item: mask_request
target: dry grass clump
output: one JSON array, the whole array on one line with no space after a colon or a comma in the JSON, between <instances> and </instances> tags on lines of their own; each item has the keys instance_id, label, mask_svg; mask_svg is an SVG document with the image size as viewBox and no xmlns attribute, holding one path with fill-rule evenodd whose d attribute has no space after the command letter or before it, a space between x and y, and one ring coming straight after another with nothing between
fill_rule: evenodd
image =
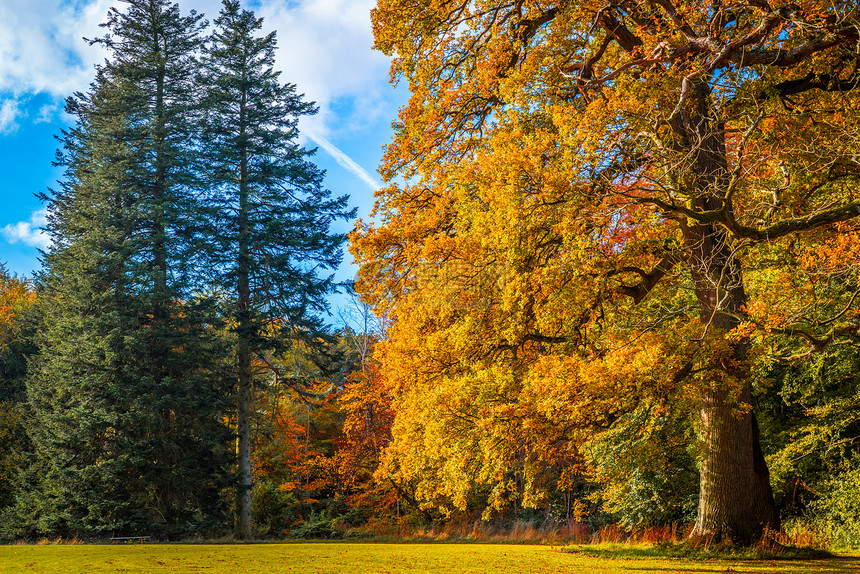
<instances>
[{"instance_id":1,"label":"dry grass clump","mask_svg":"<svg viewBox=\"0 0 860 574\"><path fill-rule=\"evenodd\" d=\"M627 531L616 525L606 525L593 530L587 523L571 520L564 522L546 522L540 525L523 519L507 523L472 520L468 521L454 521L439 525L418 526L388 522L370 522L360 529L370 537L380 539L439 541L466 541L496 543L549 544L560 545L570 544L631 543L648 543L653 544L675 542L683 539L688 528L681 525L656 526L635 531Z\"/></svg>"},{"instance_id":2,"label":"dry grass clump","mask_svg":"<svg viewBox=\"0 0 860 574\"><path fill-rule=\"evenodd\" d=\"M786 546L817 548L824 548L829 546L830 541L824 535L811 525L805 522L792 521L784 525L784 530L779 533L779 542Z\"/></svg>"},{"instance_id":3,"label":"dry grass clump","mask_svg":"<svg viewBox=\"0 0 860 574\"><path fill-rule=\"evenodd\" d=\"M64 545L62 544L70 545L85 544L85 542L77 538L65 539L61 536L53 540L44 537L36 541L36 545ZM14 545L22 545L27 543L23 541L17 541Z\"/></svg>"},{"instance_id":4,"label":"dry grass clump","mask_svg":"<svg viewBox=\"0 0 860 574\"><path fill-rule=\"evenodd\" d=\"M422 526L391 520L371 521L362 527L350 529L344 538L378 541L511 543L518 544L544 544L560 546L573 545L604 546L617 548L651 546L670 555L688 556L730 552L742 552L751 555L773 556L800 551L825 548L827 544L815 530L806 525L791 524L783 531L766 531L760 540L751 546L736 549L702 540L693 541L688 538L693 525L680 523L646 527L629 531L614 523L593 528L584 522L574 521L537 523L525 520L484 522L480 520L463 520L427 526Z\"/></svg>"}]
</instances>

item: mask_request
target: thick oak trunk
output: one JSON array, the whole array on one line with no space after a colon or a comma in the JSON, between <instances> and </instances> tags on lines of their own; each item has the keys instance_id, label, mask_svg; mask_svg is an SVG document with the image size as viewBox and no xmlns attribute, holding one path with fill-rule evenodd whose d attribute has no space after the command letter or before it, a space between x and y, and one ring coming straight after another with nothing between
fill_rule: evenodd
<instances>
[{"instance_id":1,"label":"thick oak trunk","mask_svg":"<svg viewBox=\"0 0 860 574\"><path fill-rule=\"evenodd\" d=\"M767 466L760 445L757 425L751 406L751 388L746 341L732 344L725 356L713 358L711 383L703 392L700 412L702 449L699 510L691 537L710 542L730 541L745 544L758 538L765 528L779 529L779 521L772 493ZM727 256L727 238L721 230L701 225L687 231L691 255L695 258L708 255L692 267L703 327L719 333L727 333L738 325L737 314L746 302L741 273L731 258Z\"/></svg>"},{"instance_id":2,"label":"thick oak trunk","mask_svg":"<svg viewBox=\"0 0 860 574\"><path fill-rule=\"evenodd\" d=\"M731 396L726 390L716 389L706 393L701 411L703 453L701 461L700 497L696 523L690 537L706 542L726 542L746 544L759 538L765 528L779 529L779 522L769 480L769 473L759 444L754 416L748 408L751 388L746 384L739 397Z\"/></svg>"},{"instance_id":3,"label":"thick oak trunk","mask_svg":"<svg viewBox=\"0 0 860 574\"><path fill-rule=\"evenodd\" d=\"M751 407L751 386L746 341L733 343L725 355L712 357L711 383L703 392L700 412L702 449L699 509L691 537L707 542L729 541L746 544L758 538L765 528L779 529L779 521L769 480L769 473L760 445L757 425ZM738 316L746 302L742 274L731 252L729 238L723 229L707 225L685 226L685 241L703 326L716 334L728 333L739 324Z\"/></svg>"},{"instance_id":4,"label":"thick oak trunk","mask_svg":"<svg viewBox=\"0 0 860 574\"><path fill-rule=\"evenodd\" d=\"M710 358L711 383L703 392L700 412L702 441L700 495L697 519L691 537L702 541L750 543L759 537L765 528L779 529L779 520L770 485L768 469L760 447L757 425L751 407L751 383L747 356L748 340L732 343L726 354ZM718 225L686 221L682 227L685 257L691 272L703 330L719 336L739 326L739 317L747 301L741 268L732 238L726 229ZM709 89L703 81L696 88L692 106L678 130L689 147L694 161L693 203L696 210L703 212L733 208L727 193L729 173L723 126L710 117Z\"/></svg>"}]
</instances>

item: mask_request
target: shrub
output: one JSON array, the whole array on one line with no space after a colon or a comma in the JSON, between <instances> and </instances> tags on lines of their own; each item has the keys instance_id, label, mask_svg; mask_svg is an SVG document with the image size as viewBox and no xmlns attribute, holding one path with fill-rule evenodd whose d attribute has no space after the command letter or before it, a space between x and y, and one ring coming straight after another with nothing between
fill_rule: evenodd
<instances>
[{"instance_id":1,"label":"shrub","mask_svg":"<svg viewBox=\"0 0 860 574\"><path fill-rule=\"evenodd\" d=\"M812 514L812 521L818 531L835 548L860 548L860 464L860 460L855 458L849 466L842 472L835 476L826 483L825 491L821 497L810 505L810 510Z\"/></svg>"},{"instance_id":2,"label":"shrub","mask_svg":"<svg viewBox=\"0 0 860 574\"><path fill-rule=\"evenodd\" d=\"M275 485L269 482L258 482L252 492L252 515L256 534L263 538L283 537L288 530L300 519L300 507L293 492L283 491Z\"/></svg>"},{"instance_id":3,"label":"shrub","mask_svg":"<svg viewBox=\"0 0 860 574\"><path fill-rule=\"evenodd\" d=\"M313 510L305 521L290 530L290 537L297 538L330 539L339 538L343 535L336 525L340 522L340 518L332 518L328 511L324 510L318 513Z\"/></svg>"}]
</instances>

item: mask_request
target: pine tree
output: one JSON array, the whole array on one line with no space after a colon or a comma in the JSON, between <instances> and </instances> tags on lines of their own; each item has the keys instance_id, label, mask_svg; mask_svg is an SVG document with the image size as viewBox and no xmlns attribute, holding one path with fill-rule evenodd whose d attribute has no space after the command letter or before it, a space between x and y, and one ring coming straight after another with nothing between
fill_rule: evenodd
<instances>
[{"instance_id":1,"label":"pine tree","mask_svg":"<svg viewBox=\"0 0 860 574\"><path fill-rule=\"evenodd\" d=\"M36 421L32 433L43 474L32 530L38 532L101 534L150 533L169 536L222 525L226 516L221 490L230 482L229 429L221 422L229 400L221 363L225 354L213 302L191 291L191 258L195 238L184 217L195 210L190 184L196 171L189 139L195 52L200 45L201 16L181 16L177 5L161 0L129 0L126 12L111 8L106 25L110 33L97 41L111 52L87 94L77 93L67 101L67 111L76 118L75 126L63 134L58 163L67 170L59 189L43 197L49 204L48 230L53 239L40 283L45 295L45 327L38 366L27 386Z\"/></svg>"},{"instance_id":2,"label":"pine tree","mask_svg":"<svg viewBox=\"0 0 860 574\"><path fill-rule=\"evenodd\" d=\"M324 329L320 316L328 310L324 297L336 288L331 277L320 274L339 265L344 235L330 232L333 219L350 217L346 196L334 198L322 186L323 172L306 159L311 153L296 143L298 117L316 113L314 104L304 101L293 84L280 84L279 75L273 68L276 45L275 34L257 35L263 24L251 11L243 10L237 0L225 0L204 56L206 95L203 103L205 151L214 184L209 200L213 229L220 248L211 250L218 288L230 296L235 318L238 393L239 485L237 537L250 537L250 500L251 478L249 418L253 380L252 355L280 346L283 341L299 337L311 340Z\"/></svg>"}]
</instances>

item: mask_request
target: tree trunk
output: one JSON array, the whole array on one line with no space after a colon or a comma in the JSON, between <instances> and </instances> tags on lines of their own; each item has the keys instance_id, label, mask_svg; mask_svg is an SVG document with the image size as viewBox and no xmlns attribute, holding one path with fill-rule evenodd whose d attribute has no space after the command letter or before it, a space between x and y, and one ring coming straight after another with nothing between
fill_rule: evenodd
<instances>
[{"instance_id":1,"label":"tree trunk","mask_svg":"<svg viewBox=\"0 0 860 574\"><path fill-rule=\"evenodd\" d=\"M238 270L238 313L239 317L238 334L238 395L237 416L239 483L237 495L237 520L236 537L243 540L251 538L251 443L250 416L252 389L252 373L250 340L252 329L249 313L250 302L249 271L247 263L247 242L243 241L245 234L244 217L240 216L240 252Z\"/></svg>"},{"instance_id":2,"label":"tree trunk","mask_svg":"<svg viewBox=\"0 0 860 574\"><path fill-rule=\"evenodd\" d=\"M779 521L769 480L769 473L759 442L758 429L751 407L751 385L747 354L747 340L733 343L727 356L717 357L712 365L712 383L703 392L700 414L702 446L699 510L691 538L709 542L729 541L746 544L758 539L765 528L779 529ZM699 306L703 328L718 334L727 333L739 325L738 316L746 302L741 271L731 252L730 239L723 229L708 225L685 225L685 243Z\"/></svg>"},{"instance_id":3,"label":"tree trunk","mask_svg":"<svg viewBox=\"0 0 860 574\"><path fill-rule=\"evenodd\" d=\"M706 393L701 411L703 452L701 462L700 497L697 519L690 537L701 541L718 543L728 541L747 544L759 538L765 528L779 529L779 522L769 480L769 474L759 444L754 416L750 410L742 411L750 399L750 386L747 382L738 398L731 397L727 391L717 388Z\"/></svg>"},{"instance_id":4,"label":"tree trunk","mask_svg":"<svg viewBox=\"0 0 860 574\"><path fill-rule=\"evenodd\" d=\"M168 284L167 212L166 205L169 200L167 196L167 121L165 105L166 62L161 51L159 31L155 31L152 39L155 55L159 59L155 82L155 97L153 113L153 125L155 154L154 177L152 184L153 216L152 229L153 285L154 302L153 307L153 322L157 330L164 327L169 322L168 309L170 299ZM161 371L156 375L159 381L165 376L167 359L169 351L162 337L156 335L157 348L156 353L157 366Z\"/></svg>"},{"instance_id":5,"label":"tree trunk","mask_svg":"<svg viewBox=\"0 0 860 574\"><path fill-rule=\"evenodd\" d=\"M247 152L243 142L240 146L241 156L238 181L239 193L238 235L237 286L238 343L238 397L237 422L239 439L238 450L239 477L240 481L237 494L237 516L236 537L243 540L251 538L251 463L250 416L252 385L251 347L253 336L253 326L251 318L250 275L250 246L248 222L249 212L248 167ZM245 134L245 99L243 94L240 104L240 119L239 132Z\"/></svg>"},{"instance_id":6,"label":"tree trunk","mask_svg":"<svg viewBox=\"0 0 860 574\"><path fill-rule=\"evenodd\" d=\"M237 512L236 537L241 540L248 540L251 536L251 459L250 436L251 371L250 350L241 350L238 359L238 400L237 417L239 482L237 496Z\"/></svg>"},{"instance_id":7,"label":"tree trunk","mask_svg":"<svg viewBox=\"0 0 860 574\"><path fill-rule=\"evenodd\" d=\"M748 340L732 343L728 354L714 359L711 384L703 393L700 412L702 447L699 509L691 538L707 542L733 542L747 544L759 537L765 528L779 529L779 521L769 480L769 473L760 446L757 426L751 408L751 384L747 356ZM733 240L728 231L719 225L685 222L682 226L685 256L691 271L703 329L717 335L727 333L739 325L739 316L747 302L740 263L734 250ZM725 126L713 120L710 113L709 88L703 80L696 88L693 103L681 125L675 126L689 146L694 161L692 195L696 210L703 212L733 208L726 192L729 179L728 158L724 138Z\"/></svg>"},{"instance_id":8,"label":"tree trunk","mask_svg":"<svg viewBox=\"0 0 860 574\"><path fill-rule=\"evenodd\" d=\"M779 521L769 480L769 473L760 445L757 425L751 409L751 386L747 355L747 342L743 340L733 344L727 356L718 357L711 366L713 381L703 392L700 414L702 447L699 510L691 537L707 542L729 541L746 544L759 538L764 528L779 529ZM728 238L722 230L711 226L698 225L687 227L685 235L689 256L698 263L691 266L703 328L726 334L740 323L735 314L740 312L746 301L740 270L729 254Z\"/></svg>"}]
</instances>

